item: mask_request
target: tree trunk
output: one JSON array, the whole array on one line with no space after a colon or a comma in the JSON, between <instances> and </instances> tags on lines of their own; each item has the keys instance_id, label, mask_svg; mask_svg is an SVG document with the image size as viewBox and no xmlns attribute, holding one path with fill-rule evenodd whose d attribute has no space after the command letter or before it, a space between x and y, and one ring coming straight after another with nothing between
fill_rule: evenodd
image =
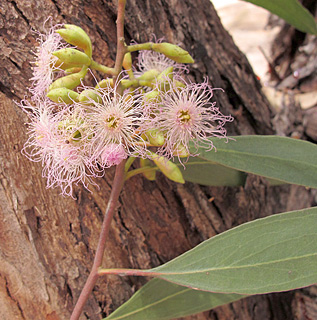
<instances>
[{"instance_id":1,"label":"tree trunk","mask_svg":"<svg viewBox=\"0 0 317 320\"><path fill-rule=\"evenodd\" d=\"M272 44L271 51L271 62L277 74L277 78L275 73L272 73L273 80L278 80L276 86L276 88L280 90L291 89L301 92L311 92L317 90L317 72L316 68L317 58L317 40L315 36L300 31L279 18L279 23L281 24L281 28L279 32L276 36ZM302 4L313 16L317 17L317 2L314 0L299 0Z\"/></svg>"},{"instance_id":2,"label":"tree trunk","mask_svg":"<svg viewBox=\"0 0 317 320\"><path fill-rule=\"evenodd\" d=\"M46 182L41 176L41 164L31 162L20 153L27 139L26 116L14 102L23 98L27 93L33 58L32 52L36 45L36 34L31 33L31 28L42 31L44 22L50 15L54 23L70 23L80 25L92 38L95 60L109 65L113 63L116 45L115 40L116 0L69 1L9 0L1 2L0 101L1 115L0 124L0 220L0 319L49 320L68 319L88 275L92 264L103 214L110 191L114 170L107 170L105 177L96 181L101 189L94 188L92 194L80 187L75 187L76 200L61 196L58 189L45 189ZM189 183L182 185L171 182L162 176L154 183L137 176L127 182L121 195L117 212L112 223L103 264L108 267L149 268L164 263L212 236L247 221L279 212L307 207L314 203L312 191L296 186L270 187L261 178L249 175L245 186L238 188L211 188ZM167 41L178 44L189 51L197 62L189 68L192 80L200 81L207 76L214 87L223 88L227 92L216 95L218 105L224 113L233 115L236 121L228 126L229 134L274 134L275 130L271 121L275 114L261 92L261 88L247 60L234 44L231 38L223 28L209 0L132 1L128 0L126 12L126 40L147 41L155 34L157 38L165 37ZM286 293L255 296L185 319L316 319L316 307L313 303L316 292L313 287ZM142 278L109 276L101 279L97 284L85 308L81 319L101 319L113 311L125 301L146 281Z\"/></svg>"}]
</instances>

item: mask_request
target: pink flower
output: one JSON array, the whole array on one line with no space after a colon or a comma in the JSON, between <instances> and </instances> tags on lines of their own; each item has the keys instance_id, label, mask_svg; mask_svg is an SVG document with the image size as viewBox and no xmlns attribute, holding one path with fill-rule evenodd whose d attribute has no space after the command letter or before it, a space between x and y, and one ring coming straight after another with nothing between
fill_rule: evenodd
<instances>
[{"instance_id":1,"label":"pink flower","mask_svg":"<svg viewBox=\"0 0 317 320\"><path fill-rule=\"evenodd\" d=\"M20 105L24 111L28 111L28 116L30 117L30 121L28 124L28 133L29 137L22 150L22 153L27 156L31 160L36 162L40 161L45 162L50 153L57 143L56 136L57 138L57 128L59 119L59 115L54 113L53 111L55 107L54 103L47 99L44 100L38 100L35 105L23 100Z\"/></svg>"},{"instance_id":2,"label":"pink flower","mask_svg":"<svg viewBox=\"0 0 317 320\"><path fill-rule=\"evenodd\" d=\"M139 133L139 127L144 123L144 118L143 107L141 103L141 95L136 94L132 95L126 91L122 96L116 93L115 89L109 87L105 89L99 89L97 93L100 98L100 102L91 100L89 105L85 107L87 110L87 120L93 130L93 137L91 143L91 149L92 159L98 162L101 158L101 166L108 166L112 161L109 160L105 161L105 150L111 150L115 144L118 153L118 157L122 159L131 155L143 155L145 152L145 144Z\"/></svg>"},{"instance_id":3,"label":"pink flower","mask_svg":"<svg viewBox=\"0 0 317 320\"><path fill-rule=\"evenodd\" d=\"M110 144L105 146L100 156L100 161L99 161L102 167L110 167L114 165L118 165L122 160L127 158L127 155L125 150L122 145L110 143Z\"/></svg>"},{"instance_id":4,"label":"pink flower","mask_svg":"<svg viewBox=\"0 0 317 320\"><path fill-rule=\"evenodd\" d=\"M70 143L66 143L67 140L61 142L53 150L50 160L45 163L43 171L43 176L47 178L47 187L60 187L63 195L69 195L73 197L73 184L78 184L80 181L89 191L89 184L95 184L90 178L95 177L95 173L89 171L87 164L89 160L84 150L78 145Z\"/></svg>"},{"instance_id":5,"label":"pink flower","mask_svg":"<svg viewBox=\"0 0 317 320\"><path fill-rule=\"evenodd\" d=\"M63 43L61 36L54 31L61 26L58 25L53 27L45 34L40 34L38 39L39 43L36 54L36 59L34 63L33 76L30 80L32 81L32 87L28 89L33 95L32 99L35 100L44 96L46 96L49 87L54 79L54 74L61 71L56 64L58 59L52 55L53 52L58 50L67 46L67 45Z\"/></svg>"},{"instance_id":6,"label":"pink flower","mask_svg":"<svg viewBox=\"0 0 317 320\"><path fill-rule=\"evenodd\" d=\"M233 117L223 115L216 106L216 102L212 102L213 93L213 89L205 82L201 84L188 84L186 87L178 88L173 87L172 81L168 81L171 89L166 92L161 92L160 100L157 104L155 109L150 108L153 120L150 126L157 128L165 134L165 144L158 148L158 154L166 156L168 158L172 157L182 150L189 155L195 156L199 148L205 148L210 150L214 147L212 142L208 137L214 137L225 138L226 134L225 123L233 121ZM189 143L192 141L197 151L195 152L189 150Z\"/></svg>"},{"instance_id":7,"label":"pink flower","mask_svg":"<svg viewBox=\"0 0 317 320\"><path fill-rule=\"evenodd\" d=\"M94 165L91 161L91 157L88 146L91 139L91 132L90 128L84 120L85 116L82 110L77 110L72 108L55 111L56 105L48 99L42 100L36 100L37 104L34 106L29 103L24 101L21 105L24 110L30 110L34 113L28 112L30 119L30 123L28 124L29 138L25 144L22 151L30 160L42 163L43 169L42 176L47 178L47 187L60 187L63 195L68 195L73 196L73 183L77 184L80 182L88 189L88 184L94 184L91 178L99 175L99 173L94 171Z\"/></svg>"}]
</instances>

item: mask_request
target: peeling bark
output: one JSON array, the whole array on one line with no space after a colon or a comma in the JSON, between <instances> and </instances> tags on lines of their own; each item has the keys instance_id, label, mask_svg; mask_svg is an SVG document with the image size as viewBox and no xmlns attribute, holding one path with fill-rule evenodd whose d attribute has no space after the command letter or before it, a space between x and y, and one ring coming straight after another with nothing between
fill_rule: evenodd
<instances>
[{"instance_id":1,"label":"peeling bark","mask_svg":"<svg viewBox=\"0 0 317 320\"><path fill-rule=\"evenodd\" d=\"M0 89L0 143L0 319L53 320L68 318L89 273L98 238L98 233L109 194L114 171L108 170L104 178L98 180L99 188L90 193L80 187L75 188L77 201L60 195L58 189L47 190L41 175L41 165L30 161L21 155L21 150L26 140L26 116L13 101L23 99L27 92L31 70L32 52L36 45L36 34L30 32L31 28L42 31L45 20L51 15L53 23L71 23L79 25L91 36L95 60L112 66L115 56L115 35L116 1L71 1L7 0L0 3ZM217 188L203 187L189 183L178 185L161 176L155 183L136 177L126 183L111 228L103 265L109 267L144 268L154 267L179 255L207 238L247 221L279 212L307 207L315 202L312 191L296 186L285 186L277 188L269 188L263 179L250 175L244 188ZM166 40L180 45L191 53L197 62L190 68L190 77L198 82L208 75L213 86L224 88L226 93L216 93L218 104L224 113L235 115L235 122L227 128L231 134L273 134L275 130L271 121L274 115L247 60L234 44L231 38L223 28L209 0L133 1L127 0L126 29L126 40L148 41L154 33L159 39L164 36ZM313 319L316 315L316 307L312 302L317 295L314 287L292 292L251 297L186 319ZM129 298L146 281L140 278L111 276L99 280L81 318L96 320L107 315Z\"/></svg>"}]
</instances>

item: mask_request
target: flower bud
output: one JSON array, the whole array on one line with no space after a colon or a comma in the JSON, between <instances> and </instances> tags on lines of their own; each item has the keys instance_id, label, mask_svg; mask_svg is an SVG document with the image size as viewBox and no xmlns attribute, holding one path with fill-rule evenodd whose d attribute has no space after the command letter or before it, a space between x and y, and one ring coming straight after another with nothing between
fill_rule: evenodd
<instances>
[{"instance_id":1,"label":"flower bud","mask_svg":"<svg viewBox=\"0 0 317 320\"><path fill-rule=\"evenodd\" d=\"M165 142L165 138L163 132L158 130L159 129L151 129L153 130L149 130L144 133L145 138L150 142L152 146L162 146L164 143Z\"/></svg>"},{"instance_id":2,"label":"flower bud","mask_svg":"<svg viewBox=\"0 0 317 320\"><path fill-rule=\"evenodd\" d=\"M150 170L152 171L144 172L142 173L145 178L151 181L154 181L156 178L156 170ZM141 168L146 167L153 167L153 163L149 160L148 159L144 159L140 158L140 166Z\"/></svg>"},{"instance_id":3,"label":"flower bud","mask_svg":"<svg viewBox=\"0 0 317 320\"><path fill-rule=\"evenodd\" d=\"M163 54L170 59L179 63L194 63L193 59L187 51L183 49L176 45L164 42L160 43L153 43L152 48L155 51Z\"/></svg>"},{"instance_id":4,"label":"flower bud","mask_svg":"<svg viewBox=\"0 0 317 320\"><path fill-rule=\"evenodd\" d=\"M79 71L83 68L79 67L71 67L66 69L65 68L65 73L67 74L71 74L81 72Z\"/></svg>"},{"instance_id":5,"label":"flower bud","mask_svg":"<svg viewBox=\"0 0 317 320\"><path fill-rule=\"evenodd\" d=\"M87 72L87 67L83 67L81 71L77 73L71 74L60 78L56 80L50 85L49 90L50 91L57 88L63 88L73 89L79 85L86 74Z\"/></svg>"},{"instance_id":6,"label":"flower bud","mask_svg":"<svg viewBox=\"0 0 317 320\"><path fill-rule=\"evenodd\" d=\"M70 104L74 102L75 101L77 101L79 94L76 92L66 88L55 88L57 89L50 90L47 95L48 98L57 103L63 102L67 104Z\"/></svg>"},{"instance_id":7,"label":"flower bud","mask_svg":"<svg viewBox=\"0 0 317 320\"><path fill-rule=\"evenodd\" d=\"M80 71L82 67L81 65L77 65L69 63L66 63L62 61L59 59L58 58L54 64L54 67L61 69L66 71L66 70L74 68L79 68L79 72Z\"/></svg>"},{"instance_id":8,"label":"flower bud","mask_svg":"<svg viewBox=\"0 0 317 320\"><path fill-rule=\"evenodd\" d=\"M134 74L132 68L132 57L130 52L127 52L124 57L122 65L123 67L126 71L129 76L130 79L134 79Z\"/></svg>"},{"instance_id":9,"label":"flower bud","mask_svg":"<svg viewBox=\"0 0 317 320\"><path fill-rule=\"evenodd\" d=\"M159 77L160 72L159 71L155 69L150 69L152 70L149 70L145 72L139 77L138 76L138 80L145 80L149 81L155 79L158 75Z\"/></svg>"},{"instance_id":10,"label":"flower bud","mask_svg":"<svg viewBox=\"0 0 317 320\"><path fill-rule=\"evenodd\" d=\"M145 94L144 93L144 97L145 101L150 102L159 98L160 92L156 90L153 90L149 92Z\"/></svg>"},{"instance_id":11,"label":"flower bud","mask_svg":"<svg viewBox=\"0 0 317 320\"><path fill-rule=\"evenodd\" d=\"M101 103L102 99L95 90L91 89L86 89L80 93L78 97L78 101L83 103L86 104L93 104L93 102L91 100L95 101L97 103Z\"/></svg>"},{"instance_id":12,"label":"flower bud","mask_svg":"<svg viewBox=\"0 0 317 320\"><path fill-rule=\"evenodd\" d=\"M128 70L132 68L132 59L131 52L130 54L129 52L125 54L122 65L125 70Z\"/></svg>"},{"instance_id":13,"label":"flower bud","mask_svg":"<svg viewBox=\"0 0 317 320\"><path fill-rule=\"evenodd\" d=\"M104 79L99 82L99 83L94 87L98 89L101 88L107 88L111 87L112 88L114 87L113 83L113 79L111 78L106 78L108 79Z\"/></svg>"},{"instance_id":14,"label":"flower bud","mask_svg":"<svg viewBox=\"0 0 317 320\"><path fill-rule=\"evenodd\" d=\"M67 64L71 64L76 66L81 65L79 66L85 65L89 66L91 62L91 59L84 53L78 50L71 48L65 48L51 53L63 62Z\"/></svg>"},{"instance_id":15,"label":"flower bud","mask_svg":"<svg viewBox=\"0 0 317 320\"><path fill-rule=\"evenodd\" d=\"M187 85L182 82L174 79L173 82L173 87L178 88L185 88L186 86Z\"/></svg>"},{"instance_id":16,"label":"flower bud","mask_svg":"<svg viewBox=\"0 0 317 320\"><path fill-rule=\"evenodd\" d=\"M121 83L122 87L125 89L129 88L133 86L137 86L138 84L137 80L133 79L135 80L122 79L120 83Z\"/></svg>"},{"instance_id":17,"label":"flower bud","mask_svg":"<svg viewBox=\"0 0 317 320\"><path fill-rule=\"evenodd\" d=\"M185 146L181 144L180 144L174 149L173 154L173 156L175 156L179 158L187 158L191 155L190 154L187 148L185 148Z\"/></svg>"},{"instance_id":18,"label":"flower bud","mask_svg":"<svg viewBox=\"0 0 317 320\"><path fill-rule=\"evenodd\" d=\"M160 156L150 151L151 157L152 155L151 159L157 166L166 177L173 181L180 183L185 183L185 181L181 172L177 165L171 161L170 161L166 158L162 156Z\"/></svg>"},{"instance_id":19,"label":"flower bud","mask_svg":"<svg viewBox=\"0 0 317 320\"><path fill-rule=\"evenodd\" d=\"M156 78L159 90L166 91L168 91L170 88L171 87L169 79L170 80L174 79L173 78L173 70L174 68L172 66L167 68Z\"/></svg>"},{"instance_id":20,"label":"flower bud","mask_svg":"<svg viewBox=\"0 0 317 320\"><path fill-rule=\"evenodd\" d=\"M88 56L90 59L92 56L92 48L91 41L89 37L85 31L81 28L75 25L68 24L64 24L65 29L60 29L56 30L65 41L80 48L84 50L84 51Z\"/></svg>"}]
</instances>

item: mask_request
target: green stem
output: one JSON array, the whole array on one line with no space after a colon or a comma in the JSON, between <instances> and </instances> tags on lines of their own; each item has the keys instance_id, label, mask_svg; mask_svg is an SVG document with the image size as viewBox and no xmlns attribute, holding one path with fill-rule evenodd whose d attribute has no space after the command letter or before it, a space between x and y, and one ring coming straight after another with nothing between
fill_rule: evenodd
<instances>
[{"instance_id":1,"label":"green stem","mask_svg":"<svg viewBox=\"0 0 317 320\"><path fill-rule=\"evenodd\" d=\"M129 157L127 161L126 160L125 169L126 174L134 161L135 161L136 157Z\"/></svg>"},{"instance_id":2,"label":"green stem","mask_svg":"<svg viewBox=\"0 0 317 320\"><path fill-rule=\"evenodd\" d=\"M115 74L115 69L113 68L107 67L103 65L96 62L97 61L92 61L90 65L91 68L112 76Z\"/></svg>"},{"instance_id":3,"label":"green stem","mask_svg":"<svg viewBox=\"0 0 317 320\"><path fill-rule=\"evenodd\" d=\"M153 87L153 83L151 82L153 81L136 79L135 78L131 80L124 79L120 82L122 82L122 86L126 89L130 87L137 87L135 88L142 86Z\"/></svg>"},{"instance_id":4,"label":"green stem","mask_svg":"<svg viewBox=\"0 0 317 320\"><path fill-rule=\"evenodd\" d=\"M144 43L140 44L130 45L126 47L127 51L130 52L138 51L143 50L151 50L153 45L153 42L147 42L149 43Z\"/></svg>"},{"instance_id":5,"label":"green stem","mask_svg":"<svg viewBox=\"0 0 317 320\"><path fill-rule=\"evenodd\" d=\"M160 169L157 167L146 166L144 167L132 170L126 173L125 180L125 181L133 177L133 176L147 172L156 171Z\"/></svg>"}]
</instances>

